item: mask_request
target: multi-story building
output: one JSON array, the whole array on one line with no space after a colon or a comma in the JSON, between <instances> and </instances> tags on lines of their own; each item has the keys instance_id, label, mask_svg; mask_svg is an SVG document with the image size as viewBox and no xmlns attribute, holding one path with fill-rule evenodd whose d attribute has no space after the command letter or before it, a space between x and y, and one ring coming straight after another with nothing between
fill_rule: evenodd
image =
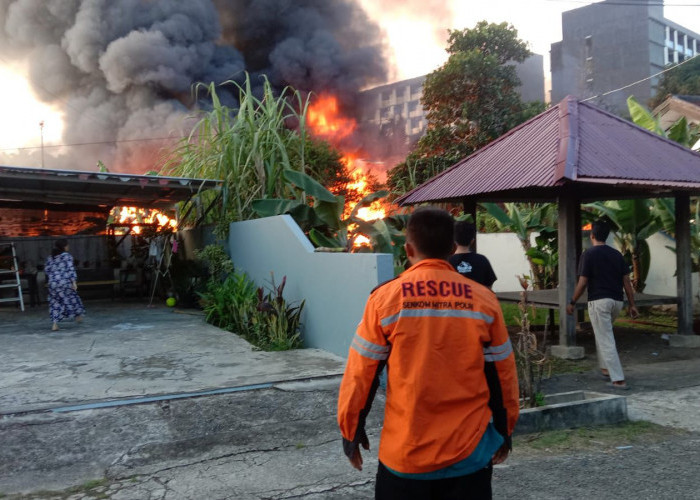
<instances>
[{"instance_id":1,"label":"multi-story building","mask_svg":"<svg viewBox=\"0 0 700 500\"><path fill-rule=\"evenodd\" d=\"M593 97L592 102L617 113L627 114L626 100L632 94L643 104L653 96L659 77L649 78L663 70L667 65L681 62L700 53L700 35L664 18L662 4L656 0L606 0L562 13L562 41L551 44L551 73L552 79L551 102L556 103L569 94L584 99Z\"/></svg>"},{"instance_id":2,"label":"multi-story building","mask_svg":"<svg viewBox=\"0 0 700 500\"><path fill-rule=\"evenodd\" d=\"M422 90L426 75L376 87L362 92L361 97L361 111L360 122L365 129L374 127L381 135L395 137L400 134L405 144L411 144L418 140L425 132L427 125L426 114L421 104ZM545 101L544 88L543 55L534 54L524 62L516 65L516 70L521 81L520 94L524 101Z\"/></svg>"}]
</instances>

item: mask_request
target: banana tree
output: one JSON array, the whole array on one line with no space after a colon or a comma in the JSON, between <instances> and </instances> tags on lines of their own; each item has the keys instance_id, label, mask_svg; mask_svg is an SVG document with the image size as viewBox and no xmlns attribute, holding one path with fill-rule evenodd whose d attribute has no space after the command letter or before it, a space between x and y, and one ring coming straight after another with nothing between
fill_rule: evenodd
<instances>
[{"instance_id":1,"label":"banana tree","mask_svg":"<svg viewBox=\"0 0 700 500\"><path fill-rule=\"evenodd\" d=\"M556 206L550 203L542 204L526 204L506 203L501 206L494 203L481 203L480 205L493 217L499 230L513 232L518 238L524 250L530 266L533 286L539 290L556 284L557 269L556 236L551 233L557 230L551 226ZM531 242L531 233L544 231L548 236L542 238L533 246Z\"/></svg>"},{"instance_id":2,"label":"banana tree","mask_svg":"<svg viewBox=\"0 0 700 500\"><path fill-rule=\"evenodd\" d=\"M691 149L697 146L700 140L700 127L696 124L690 124L684 116L679 119L666 130L662 128L659 120L647 109L630 96L627 100L628 108L633 122L637 125L676 142L682 146ZM652 200L653 211L656 216L661 229L675 237L675 200L670 197ZM700 206L697 199L694 199L696 210L695 218L691 225L691 250L692 266L694 271L700 270L700 220L698 220Z\"/></svg>"},{"instance_id":3,"label":"banana tree","mask_svg":"<svg viewBox=\"0 0 700 500\"><path fill-rule=\"evenodd\" d=\"M591 203L583 206L609 218L614 226L613 231L615 241L621 252L632 266L633 278L633 286L637 292L643 292L650 265L650 253L648 244L646 240L662 228L662 224L654 209L653 203L646 199L633 199Z\"/></svg>"},{"instance_id":4,"label":"banana tree","mask_svg":"<svg viewBox=\"0 0 700 500\"><path fill-rule=\"evenodd\" d=\"M345 202L344 197L336 196L307 174L292 170L284 170L284 178L296 191L296 196L290 199L259 199L253 201L252 207L256 214L262 217L285 214L291 215L316 246L343 251L355 251L355 239L362 235L367 236L370 240L368 251L394 254L395 270L401 270L406 257L403 248L405 241L404 229L408 215L397 215L374 221L366 221L358 217L359 210L377 200L387 196L388 191L379 191L368 195L358 202L348 217L344 219L343 214Z\"/></svg>"},{"instance_id":5,"label":"banana tree","mask_svg":"<svg viewBox=\"0 0 700 500\"><path fill-rule=\"evenodd\" d=\"M633 96L629 96L627 100L628 109L632 120L635 124L648 130L656 134L674 141L687 148L693 149L700 139L700 126L696 124L690 124L685 117L682 117L675 122L666 130L663 129L658 118L636 100Z\"/></svg>"},{"instance_id":6,"label":"banana tree","mask_svg":"<svg viewBox=\"0 0 700 500\"><path fill-rule=\"evenodd\" d=\"M664 232L675 238L675 200L671 198L654 199L654 209ZM700 272L700 199L695 198L694 201L694 212L690 227L691 259L691 266L692 272ZM675 246L665 246L674 253L676 250Z\"/></svg>"}]
</instances>

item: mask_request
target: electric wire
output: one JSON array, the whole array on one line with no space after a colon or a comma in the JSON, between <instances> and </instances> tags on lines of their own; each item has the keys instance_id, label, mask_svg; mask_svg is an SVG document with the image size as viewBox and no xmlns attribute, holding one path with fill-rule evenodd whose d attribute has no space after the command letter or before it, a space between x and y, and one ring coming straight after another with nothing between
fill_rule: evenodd
<instances>
[{"instance_id":1,"label":"electric wire","mask_svg":"<svg viewBox=\"0 0 700 500\"><path fill-rule=\"evenodd\" d=\"M603 93L592 96L581 100L583 102L602 97L628 88L643 82L647 81L667 72L679 67L699 57L700 54L697 54L679 63L665 69L648 77L639 80L616 89L610 90Z\"/></svg>"}]
</instances>

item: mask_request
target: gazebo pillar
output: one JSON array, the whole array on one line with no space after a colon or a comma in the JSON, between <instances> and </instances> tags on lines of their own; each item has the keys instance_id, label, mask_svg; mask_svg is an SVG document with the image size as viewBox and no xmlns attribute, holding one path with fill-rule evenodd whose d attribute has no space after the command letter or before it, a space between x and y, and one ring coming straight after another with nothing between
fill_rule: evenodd
<instances>
[{"instance_id":1,"label":"gazebo pillar","mask_svg":"<svg viewBox=\"0 0 700 500\"><path fill-rule=\"evenodd\" d=\"M577 262L577 244L579 240L580 222L580 200L570 192L564 190L558 198L558 243L559 265L558 277L559 283L558 290L559 312L559 345L552 346L551 351L552 356L568 359L581 359L586 355L582 346L576 346L576 316L567 314L566 308L573 295L576 282Z\"/></svg>"},{"instance_id":2,"label":"gazebo pillar","mask_svg":"<svg viewBox=\"0 0 700 500\"><path fill-rule=\"evenodd\" d=\"M690 217L689 202L689 194L676 194L675 199L675 224L676 246L677 274L678 318L678 333L684 335L693 334L692 280L691 275Z\"/></svg>"}]
</instances>

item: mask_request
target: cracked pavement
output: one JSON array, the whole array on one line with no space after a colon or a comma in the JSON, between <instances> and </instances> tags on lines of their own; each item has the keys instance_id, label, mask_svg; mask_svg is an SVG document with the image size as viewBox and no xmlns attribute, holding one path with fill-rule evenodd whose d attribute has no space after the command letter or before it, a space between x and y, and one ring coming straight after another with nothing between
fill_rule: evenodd
<instances>
[{"instance_id":1,"label":"cracked pavement","mask_svg":"<svg viewBox=\"0 0 700 500\"><path fill-rule=\"evenodd\" d=\"M355 471L344 457L335 419L336 399L342 360L309 349L286 353L259 353L236 337L205 324L200 316L181 317L168 310L137 311L125 322L118 307L106 305L79 327L65 329L60 336L45 332L45 317L2 324L0 359L0 499L89 500L283 499L328 500L373 498L376 453L384 399L380 390L367 424L372 450L364 453L364 471ZM561 499L585 498L616 499L698 498L697 464L700 460L700 426L697 422L700 396L700 364L696 359L673 359L661 363L629 366L633 389L626 394L630 416L687 431L684 435L672 432L658 442L630 446L623 439L617 445L563 453L532 454L516 447L508 462L494 470L494 498ZM62 413L49 411L52 405L165 392L169 393L253 382L273 381L270 388ZM553 377L543 385L548 393L584 388L604 392L604 383L594 372ZM307 381L274 382L307 376ZM8 335L8 324L17 331Z\"/></svg>"}]
</instances>

